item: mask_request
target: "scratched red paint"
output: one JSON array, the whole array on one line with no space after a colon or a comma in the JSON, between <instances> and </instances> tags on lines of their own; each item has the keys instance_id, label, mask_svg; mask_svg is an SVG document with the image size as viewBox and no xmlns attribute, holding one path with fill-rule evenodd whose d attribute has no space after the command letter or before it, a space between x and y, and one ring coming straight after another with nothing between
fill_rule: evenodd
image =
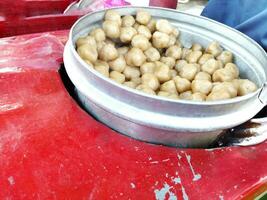
<instances>
[{"instance_id":1,"label":"scratched red paint","mask_svg":"<svg viewBox=\"0 0 267 200\"><path fill-rule=\"evenodd\" d=\"M166 199L171 196L178 199L221 199L228 200L239 199L255 188L267 182L267 142L251 147L224 148L211 151L205 150L178 149L149 144L131 139L115 132L95 120L81 109L69 95L64 86L57 71L62 60L63 45L67 38L68 30L48 33L28 35L4 39L0 39L0 186L0 199L126 199L154 199L158 196Z\"/></svg>"}]
</instances>

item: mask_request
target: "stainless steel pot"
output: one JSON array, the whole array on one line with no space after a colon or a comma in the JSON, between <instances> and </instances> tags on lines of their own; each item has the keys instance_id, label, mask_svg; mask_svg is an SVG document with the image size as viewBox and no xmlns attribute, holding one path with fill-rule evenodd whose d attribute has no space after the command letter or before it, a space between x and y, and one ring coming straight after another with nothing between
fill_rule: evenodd
<instances>
[{"instance_id":1,"label":"stainless steel pot","mask_svg":"<svg viewBox=\"0 0 267 200\"><path fill-rule=\"evenodd\" d=\"M88 68L86 64L78 55L75 49L75 41L80 37L88 34L91 29L99 26L102 22L105 11L100 11L88 14L77 21L73 26L70 32L68 41L65 47L64 54L64 63L68 74L71 80L77 88L78 97L88 111L92 114L99 120L115 130L124 134L144 141L175 146L186 147L203 147L207 146L216 140L221 133L221 130L230 128L240 124L248 120L258 113L264 106L267 102L267 87L265 83L267 79L267 56L263 49L255 42L243 34L222 24L206 18L183 13L173 10L149 7L123 7L114 9L122 15L130 14L134 15L137 9L143 9L147 11L155 18L166 18L176 27L180 30L180 39L184 47L190 47L192 43L197 42L206 47L210 41L216 40L226 49L232 51L235 56L235 63L239 66L240 72L240 76L254 81L260 88L255 92L245 96L227 100L212 102L197 102L181 100L172 100L150 95L125 87L110 80L92 69Z\"/></svg>"}]
</instances>

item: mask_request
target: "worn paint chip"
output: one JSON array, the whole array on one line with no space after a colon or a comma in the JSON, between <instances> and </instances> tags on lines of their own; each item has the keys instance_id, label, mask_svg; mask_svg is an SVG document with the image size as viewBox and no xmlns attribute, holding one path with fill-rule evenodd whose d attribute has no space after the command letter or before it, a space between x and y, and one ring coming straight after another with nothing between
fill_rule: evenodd
<instances>
[{"instance_id":1,"label":"worn paint chip","mask_svg":"<svg viewBox=\"0 0 267 200\"><path fill-rule=\"evenodd\" d=\"M13 176L9 176L11 177L8 177L8 182L9 180L10 185L14 185L15 183L14 177Z\"/></svg>"},{"instance_id":2,"label":"worn paint chip","mask_svg":"<svg viewBox=\"0 0 267 200\"><path fill-rule=\"evenodd\" d=\"M172 192L169 190L173 187L170 186L166 183L164 183L164 186L160 189L158 189L154 190L156 200L165 200L166 195L169 194L169 200L177 200L177 199L176 195Z\"/></svg>"}]
</instances>

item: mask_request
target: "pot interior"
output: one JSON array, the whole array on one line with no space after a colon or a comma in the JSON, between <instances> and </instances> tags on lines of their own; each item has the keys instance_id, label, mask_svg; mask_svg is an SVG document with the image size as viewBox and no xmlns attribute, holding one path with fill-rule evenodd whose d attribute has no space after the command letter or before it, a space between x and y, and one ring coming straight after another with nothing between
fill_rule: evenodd
<instances>
[{"instance_id":1,"label":"pot interior","mask_svg":"<svg viewBox=\"0 0 267 200\"><path fill-rule=\"evenodd\" d=\"M211 41L218 41L223 48L232 52L234 56L234 62L238 67L240 71L240 78L244 79L248 79L254 82L259 88L267 80L266 76L267 72L263 64L267 64L267 60L266 55L262 49L257 43L243 34L229 27L204 17L196 16L167 9L163 9L150 7L148 8L145 7L141 9L147 10L155 19L167 19L176 28L180 31L179 39L184 47L190 48L193 43L197 43L206 48ZM105 11L99 11L85 16L76 22L71 31L72 38L72 46L75 50L75 42L79 37L86 36L93 29L101 26L104 16ZM122 15L134 15L139 7L127 7L123 8L116 8L114 9ZM174 21L172 14L174 12L177 17ZM210 24L205 25L206 22L213 22ZM221 29L218 30L218 24ZM228 29L229 33L224 31Z\"/></svg>"}]
</instances>

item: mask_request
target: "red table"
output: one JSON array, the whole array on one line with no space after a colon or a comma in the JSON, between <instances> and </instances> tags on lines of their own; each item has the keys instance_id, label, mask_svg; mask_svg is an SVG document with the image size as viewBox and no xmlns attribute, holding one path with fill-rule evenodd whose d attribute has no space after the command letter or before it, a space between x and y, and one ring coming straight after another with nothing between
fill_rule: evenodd
<instances>
[{"instance_id":1,"label":"red table","mask_svg":"<svg viewBox=\"0 0 267 200\"><path fill-rule=\"evenodd\" d=\"M117 133L94 119L80 108L65 89L58 71L61 63L64 44L67 39L68 31L56 31L58 32L41 33L1 39L0 44L0 185L0 199L127 199L148 199L219 200L250 199L267 190L267 142L255 146L243 148L242 147L224 148L209 150L201 149L197 150L173 148L150 144L135 140Z\"/></svg>"}]
</instances>

